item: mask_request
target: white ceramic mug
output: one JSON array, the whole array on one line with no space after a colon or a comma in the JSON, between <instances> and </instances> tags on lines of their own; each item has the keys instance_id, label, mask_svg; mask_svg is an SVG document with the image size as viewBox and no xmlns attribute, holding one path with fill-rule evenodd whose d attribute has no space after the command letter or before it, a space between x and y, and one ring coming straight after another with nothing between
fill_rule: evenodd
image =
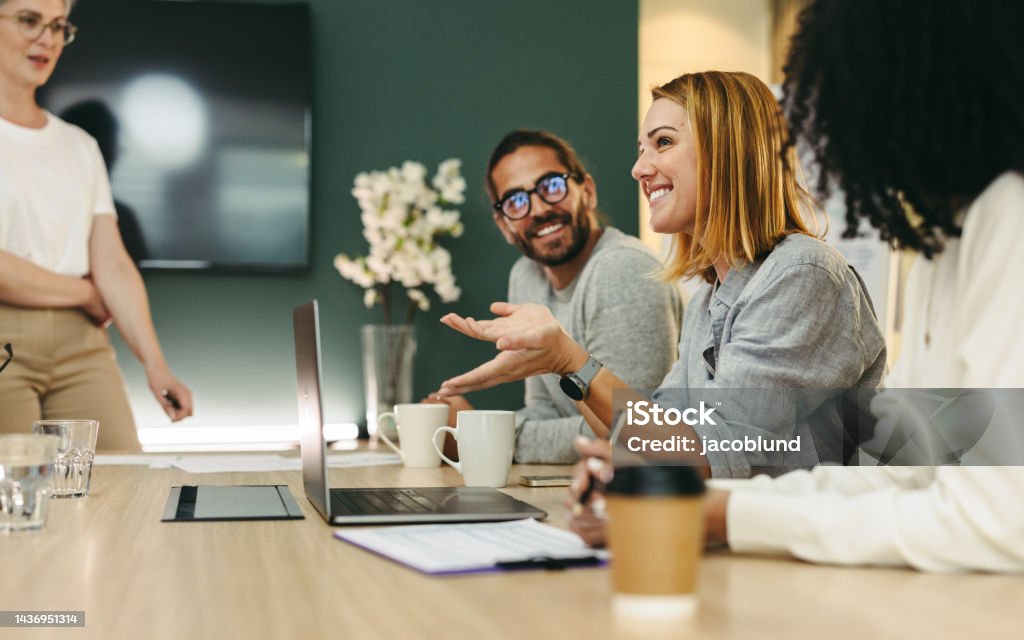
<instances>
[{"instance_id":1,"label":"white ceramic mug","mask_svg":"<svg viewBox=\"0 0 1024 640\"><path fill-rule=\"evenodd\" d=\"M515 412L508 411L470 410L457 412L457 428L444 426L436 430L433 436L433 446L438 455L462 475L465 485L469 487L492 487L497 488L506 486L512 461L515 435ZM458 443L459 461L455 462L444 455L437 441L446 431L451 433Z\"/></svg>"},{"instance_id":2,"label":"white ceramic mug","mask_svg":"<svg viewBox=\"0 0 1024 640\"><path fill-rule=\"evenodd\" d=\"M397 404L394 411L381 414L378 418L378 424L387 417L396 421L400 447L388 438L384 430L377 430L381 440L401 456L405 466L412 468L435 467L440 466L440 458L432 443L433 436L438 427L447 425L449 409L447 404Z\"/></svg>"}]
</instances>

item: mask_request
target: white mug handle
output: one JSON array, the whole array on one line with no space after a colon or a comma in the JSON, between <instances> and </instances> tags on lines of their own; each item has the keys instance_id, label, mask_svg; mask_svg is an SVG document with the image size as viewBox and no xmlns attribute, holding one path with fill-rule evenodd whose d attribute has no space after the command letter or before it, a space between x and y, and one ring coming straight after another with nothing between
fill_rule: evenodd
<instances>
[{"instance_id":1,"label":"white mug handle","mask_svg":"<svg viewBox=\"0 0 1024 640\"><path fill-rule=\"evenodd\" d=\"M458 434L456 429L448 426L442 426L436 430L432 438L432 443L436 451L439 455L441 459L451 466L461 474L462 470L461 463L452 460L443 454L443 446L439 448L437 441L438 435L449 431L457 441Z\"/></svg>"},{"instance_id":2,"label":"white mug handle","mask_svg":"<svg viewBox=\"0 0 1024 640\"><path fill-rule=\"evenodd\" d=\"M380 429L380 424L384 419L385 417L389 417L397 423L397 418L394 412L386 412L379 415L377 419L378 428L377 431L377 435L393 450L402 457L402 452L396 444L388 438L384 430Z\"/></svg>"}]
</instances>

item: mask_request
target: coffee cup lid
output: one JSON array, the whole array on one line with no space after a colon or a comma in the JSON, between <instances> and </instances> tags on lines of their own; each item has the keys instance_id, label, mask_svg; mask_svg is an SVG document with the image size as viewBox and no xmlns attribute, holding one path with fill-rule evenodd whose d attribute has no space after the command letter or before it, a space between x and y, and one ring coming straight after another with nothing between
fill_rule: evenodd
<instances>
[{"instance_id":1,"label":"coffee cup lid","mask_svg":"<svg viewBox=\"0 0 1024 640\"><path fill-rule=\"evenodd\" d=\"M703 494L705 490L703 480L693 467L685 465L644 465L640 466L625 466L616 468L611 483L605 488L605 493L611 495L656 496L694 496Z\"/></svg>"}]
</instances>

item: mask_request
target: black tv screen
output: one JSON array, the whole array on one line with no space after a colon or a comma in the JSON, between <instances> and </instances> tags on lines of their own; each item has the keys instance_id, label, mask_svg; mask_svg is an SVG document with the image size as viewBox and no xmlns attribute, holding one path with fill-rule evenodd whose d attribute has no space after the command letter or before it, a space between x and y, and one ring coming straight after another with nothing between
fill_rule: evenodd
<instances>
[{"instance_id":1,"label":"black tv screen","mask_svg":"<svg viewBox=\"0 0 1024 640\"><path fill-rule=\"evenodd\" d=\"M308 6L150 0L85 0L76 4L70 19L80 28L75 42L66 48L51 80L40 93L40 101L49 111L89 131L98 140L107 160L125 244L140 266L148 268L203 268L285 270L309 266L310 20Z\"/></svg>"}]
</instances>

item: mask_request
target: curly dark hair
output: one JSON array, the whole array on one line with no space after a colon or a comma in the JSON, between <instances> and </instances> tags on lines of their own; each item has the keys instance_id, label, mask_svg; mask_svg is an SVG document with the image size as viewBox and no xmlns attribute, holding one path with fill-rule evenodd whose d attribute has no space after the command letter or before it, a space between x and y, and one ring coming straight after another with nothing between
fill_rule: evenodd
<instances>
[{"instance_id":1,"label":"curly dark hair","mask_svg":"<svg viewBox=\"0 0 1024 640\"><path fill-rule=\"evenodd\" d=\"M1024 171L1024 2L1010 0L818 0L802 11L785 68L783 105L790 122L790 140L809 145L821 169L816 187L819 196L827 193L830 181L844 190L847 205L845 238L856 236L860 218L866 218L892 246L916 249L929 258L942 249L944 238L960 235L955 215L1003 171ZM920 220L908 217L903 203L909 204Z\"/></svg>"}]
</instances>

